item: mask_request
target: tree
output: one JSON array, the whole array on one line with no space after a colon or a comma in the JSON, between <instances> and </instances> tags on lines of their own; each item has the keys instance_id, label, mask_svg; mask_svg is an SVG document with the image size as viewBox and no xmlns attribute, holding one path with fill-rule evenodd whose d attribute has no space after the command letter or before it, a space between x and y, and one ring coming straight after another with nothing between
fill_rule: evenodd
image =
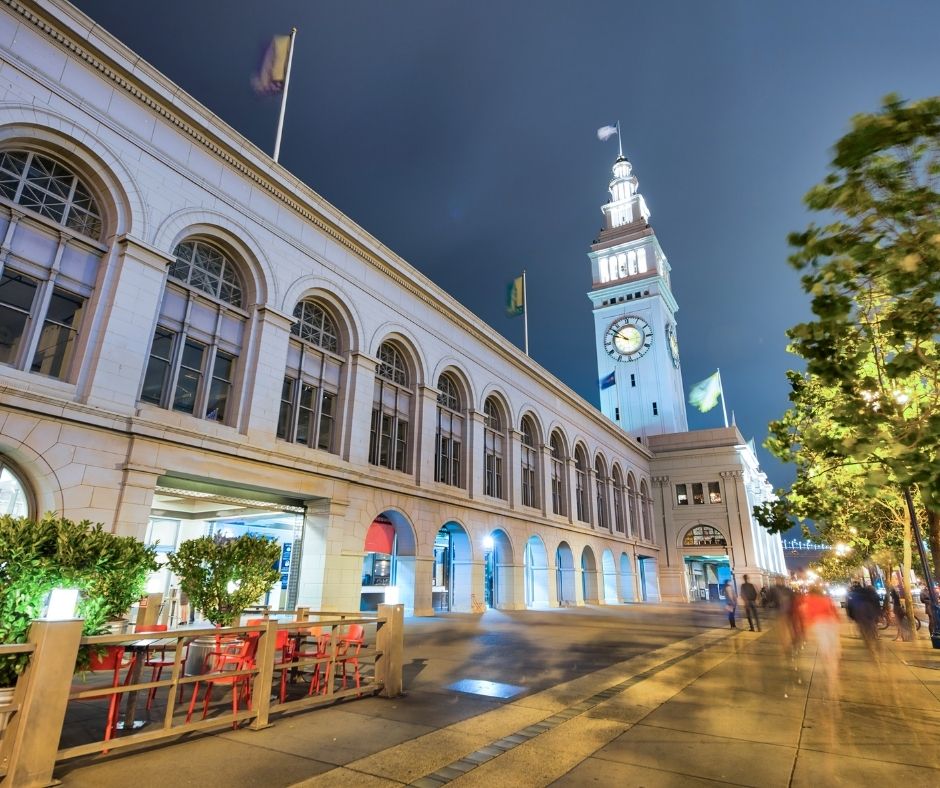
<instances>
[{"instance_id":1,"label":"tree","mask_svg":"<svg viewBox=\"0 0 940 788\"><path fill-rule=\"evenodd\" d=\"M832 222L789 236L795 251L790 260L803 274L803 288L812 298L813 320L791 328L792 350L806 360L808 375L836 393L830 408L833 425L842 431L840 453L865 465L870 482L896 483L903 494L916 487L925 505L935 568L940 569L940 468L937 458L940 443L940 356L937 351L940 313L940 96L910 103L888 95L879 112L854 117L851 131L837 142L829 176L805 196L808 207L830 215Z\"/></svg>"}]
</instances>

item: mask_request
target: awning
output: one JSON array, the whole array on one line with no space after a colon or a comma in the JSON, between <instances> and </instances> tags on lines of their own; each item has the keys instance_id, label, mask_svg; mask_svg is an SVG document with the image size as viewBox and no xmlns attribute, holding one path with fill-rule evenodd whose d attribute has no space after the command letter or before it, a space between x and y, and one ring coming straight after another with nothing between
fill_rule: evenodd
<instances>
[{"instance_id":1,"label":"awning","mask_svg":"<svg viewBox=\"0 0 940 788\"><path fill-rule=\"evenodd\" d=\"M395 528L390 522L376 519L370 526L365 539L365 551L386 554L392 554L394 550Z\"/></svg>"}]
</instances>

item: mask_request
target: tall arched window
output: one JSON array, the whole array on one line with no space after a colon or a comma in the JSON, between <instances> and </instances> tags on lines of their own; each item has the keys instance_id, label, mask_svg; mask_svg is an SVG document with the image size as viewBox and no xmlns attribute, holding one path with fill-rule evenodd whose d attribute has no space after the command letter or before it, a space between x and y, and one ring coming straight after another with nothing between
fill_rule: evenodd
<instances>
[{"instance_id":1,"label":"tall arched window","mask_svg":"<svg viewBox=\"0 0 940 788\"><path fill-rule=\"evenodd\" d=\"M615 465L612 476L614 509L614 527L616 532L623 534L626 532L626 515L624 507L624 485L622 473L619 465Z\"/></svg>"},{"instance_id":2,"label":"tall arched window","mask_svg":"<svg viewBox=\"0 0 940 788\"><path fill-rule=\"evenodd\" d=\"M70 168L53 158L30 151L8 150L0 153L0 236L8 247L0 261L0 363L63 380L72 379L78 367L75 357L89 299L93 293L106 247L100 242L103 229L99 207L89 188ZM17 212L11 211L11 204L19 207Z\"/></svg>"},{"instance_id":3,"label":"tall arched window","mask_svg":"<svg viewBox=\"0 0 940 788\"><path fill-rule=\"evenodd\" d=\"M522 505L534 508L539 507L538 484L538 453L535 427L531 418L525 415L521 422L521 446L520 457Z\"/></svg>"},{"instance_id":4,"label":"tall arched window","mask_svg":"<svg viewBox=\"0 0 940 788\"><path fill-rule=\"evenodd\" d=\"M597 514L597 527L609 530L610 526L608 511L608 481L605 464L601 456L597 455L595 462L595 479Z\"/></svg>"},{"instance_id":5,"label":"tall arched window","mask_svg":"<svg viewBox=\"0 0 940 788\"><path fill-rule=\"evenodd\" d=\"M648 489L645 480L642 480L640 486L640 505L642 521L642 526L643 538L649 542L653 542L652 527L652 513L651 515L652 500L648 493Z\"/></svg>"},{"instance_id":6,"label":"tall arched window","mask_svg":"<svg viewBox=\"0 0 940 788\"><path fill-rule=\"evenodd\" d=\"M370 435L369 460L371 464L407 473L410 461L409 450L409 426L413 400L409 370L401 352L392 342L386 342L379 346Z\"/></svg>"},{"instance_id":7,"label":"tall arched window","mask_svg":"<svg viewBox=\"0 0 940 788\"><path fill-rule=\"evenodd\" d=\"M583 446L578 445L575 450L575 473L576 485L575 494L577 519L581 522L590 523L590 513L588 499L588 468L586 455Z\"/></svg>"},{"instance_id":8,"label":"tall arched window","mask_svg":"<svg viewBox=\"0 0 940 788\"><path fill-rule=\"evenodd\" d=\"M551 455L551 471L553 512L558 515L567 516L567 457L561 435L557 431L552 433L550 441Z\"/></svg>"},{"instance_id":9,"label":"tall arched window","mask_svg":"<svg viewBox=\"0 0 940 788\"><path fill-rule=\"evenodd\" d=\"M501 414L501 408L496 398L491 396L486 399L484 406L484 489L486 495L501 499L505 499L503 477L503 461L505 450L505 422Z\"/></svg>"},{"instance_id":10,"label":"tall arched window","mask_svg":"<svg viewBox=\"0 0 940 788\"><path fill-rule=\"evenodd\" d=\"M633 537L639 536L639 524L638 513L637 492L634 477L632 473L628 473L628 479L627 483L628 491L629 521L629 535Z\"/></svg>"},{"instance_id":11,"label":"tall arched window","mask_svg":"<svg viewBox=\"0 0 940 788\"><path fill-rule=\"evenodd\" d=\"M465 423L460 395L457 383L451 375L445 373L440 376L438 382L438 398L436 444L435 481L457 487L462 487L462 454L464 442Z\"/></svg>"},{"instance_id":12,"label":"tall arched window","mask_svg":"<svg viewBox=\"0 0 940 788\"><path fill-rule=\"evenodd\" d=\"M175 261L170 265L162 306L140 397L142 401L214 421L234 423L235 403L232 395L238 359L242 351L248 314L242 307L244 285L234 262L222 248L205 239L188 239L175 248Z\"/></svg>"},{"instance_id":13,"label":"tall arched window","mask_svg":"<svg viewBox=\"0 0 940 788\"><path fill-rule=\"evenodd\" d=\"M335 453L336 449L335 426L337 422L337 408L343 361L340 351L339 331L335 320L325 305L313 299L306 299L299 302L295 308L285 376L283 381L277 431L279 438Z\"/></svg>"},{"instance_id":14,"label":"tall arched window","mask_svg":"<svg viewBox=\"0 0 940 788\"><path fill-rule=\"evenodd\" d=\"M0 455L0 516L7 515L15 517L28 517L31 513L31 502L28 488L17 471Z\"/></svg>"}]
</instances>

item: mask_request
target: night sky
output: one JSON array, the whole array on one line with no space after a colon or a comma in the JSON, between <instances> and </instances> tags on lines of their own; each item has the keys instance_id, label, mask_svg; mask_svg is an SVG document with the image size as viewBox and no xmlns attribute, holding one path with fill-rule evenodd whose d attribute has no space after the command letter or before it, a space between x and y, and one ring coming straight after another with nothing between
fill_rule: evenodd
<instances>
[{"instance_id":1,"label":"night sky","mask_svg":"<svg viewBox=\"0 0 940 788\"><path fill-rule=\"evenodd\" d=\"M728 406L745 436L763 442L768 421L787 408L786 369L799 361L785 352L785 329L810 314L796 274L787 264L786 233L806 227L802 195L825 175L830 149L855 113L873 111L889 91L911 99L940 93L940 3L929 0L789 0L785 2L694 0L359 0L258 2L254 0L79 0L78 6L259 147L272 151L280 98L255 96L249 82L268 36L299 27L281 157L284 166L512 341L522 344L522 320L504 317L505 285L524 268L528 269L530 355L589 401L598 402L592 318L586 292L592 286L587 248L598 232L617 141L598 142L596 128L621 120L624 151L632 162L660 242L671 263L685 390L721 366ZM774 485L786 485L792 474L760 448L761 460ZM721 409L706 414L690 411L690 428L721 426Z\"/></svg>"}]
</instances>

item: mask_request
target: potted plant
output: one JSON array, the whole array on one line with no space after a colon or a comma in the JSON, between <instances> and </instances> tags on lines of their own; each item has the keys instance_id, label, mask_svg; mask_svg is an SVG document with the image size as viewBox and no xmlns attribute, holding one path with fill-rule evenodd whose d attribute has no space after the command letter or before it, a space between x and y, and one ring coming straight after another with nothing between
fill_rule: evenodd
<instances>
[{"instance_id":1,"label":"potted plant","mask_svg":"<svg viewBox=\"0 0 940 788\"><path fill-rule=\"evenodd\" d=\"M142 594L148 575L157 568L154 548L145 546L132 537L122 537L105 531L100 523L93 526L88 521L76 522L48 513L38 521L25 517L0 516L0 643L25 643L32 620L40 616L49 593L56 587L78 588L80 592L76 616L84 619L83 631L85 635L99 634L107 629L107 622L123 615ZM6 688L12 697L12 688L28 661L28 655L0 656L0 693ZM77 668L87 663L87 651L82 651Z\"/></svg>"},{"instance_id":2,"label":"potted plant","mask_svg":"<svg viewBox=\"0 0 940 788\"><path fill-rule=\"evenodd\" d=\"M237 622L243 610L258 600L280 576L278 565L280 548L277 542L249 534L234 538L228 538L220 535L206 536L183 542L175 553L168 554L168 565L179 578L181 591L188 596L191 605L200 611L205 618L217 627L230 626ZM214 647L215 640L211 638L204 642L193 641L186 669L191 674L200 672L206 653Z\"/></svg>"}]
</instances>

